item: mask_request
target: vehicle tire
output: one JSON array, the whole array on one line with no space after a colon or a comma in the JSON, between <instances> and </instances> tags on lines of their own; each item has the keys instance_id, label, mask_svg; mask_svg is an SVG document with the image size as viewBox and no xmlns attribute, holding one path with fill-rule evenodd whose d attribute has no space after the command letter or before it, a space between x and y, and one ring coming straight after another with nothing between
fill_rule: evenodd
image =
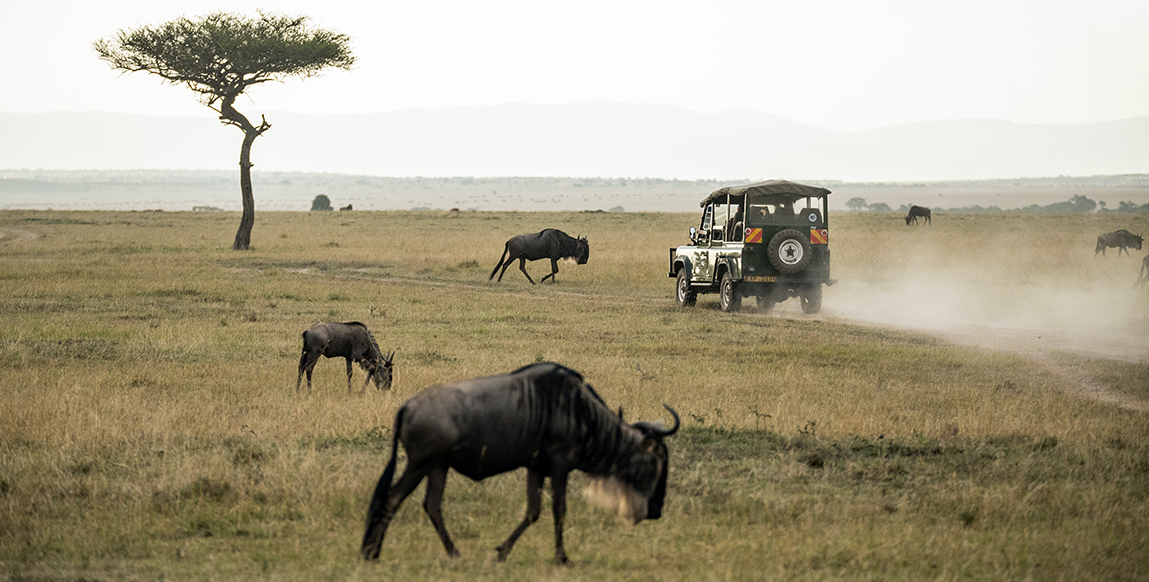
<instances>
[{"instance_id":1,"label":"vehicle tire","mask_svg":"<svg viewBox=\"0 0 1149 582\"><path fill-rule=\"evenodd\" d=\"M693 290L690 285L689 274L686 268L679 269L676 285L676 303L678 307L691 307L695 305L697 297L697 291Z\"/></svg>"},{"instance_id":2,"label":"vehicle tire","mask_svg":"<svg viewBox=\"0 0 1149 582\"><path fill-rule=\"evenodd\" d=\"M728 272L723 274L720 286L719 301L720 307L723 312L735 312L739 310L741 306L741 296L736 282Z\"/></svg>"},{"instance_id":3,"label":"vehicle tire","mask_svg":"<svg viewBox=\"0 0 1149 582\"><path fill-rule=\"evenodd\" d=\"M805 269L811 259L811 249L808 236L797 230L791 229L785 229L775 234L768 243L768 258L770 262L780 273L787 274L797 273Z\"/></svg>"},{"instance_id":4,"label":"vehicle tire","mask_svg":"<svg viewBox=\"0 0 1149 582\"><path fill-rule=\"evenodd\" d=\"M822 288L821 284L814 284L806 287L800 294L802 312L806 314L816 314L820 312L822 300Z\"/></svg>"}]
</instances>

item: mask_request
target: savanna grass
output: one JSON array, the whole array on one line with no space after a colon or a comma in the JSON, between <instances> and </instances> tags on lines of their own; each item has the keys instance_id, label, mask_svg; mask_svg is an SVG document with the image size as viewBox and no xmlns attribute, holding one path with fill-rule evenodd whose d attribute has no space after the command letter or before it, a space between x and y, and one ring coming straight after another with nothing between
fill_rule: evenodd
<instances>
[{"instance_id":1,"label":"savanna grass","mask_svg":"<svg viewBox=\"0 0 1149 582\"><path fill-rule=\"evenodd\" d=\"M1144 401L1144 363L1071 356L1043 358L958 346L931 332L852 322L849 307L868 288L898 291L911 279L978 291L976 306L997 318L1051 288L1118 299L1126 313L1106 315L1127 330L1146 321L1149 298L1132 294L1132 259L1093 259L1093 238L1114 228L1149 229L1110 217L936 216L933 227L908 228L897 217L837 214L831 220L836 286L827 289L824 316L804 317L785 304L778 315L721 313L710 295L689 311L674 308L665 250L681 243L695 216L666 214L361 212L260 214L250 252L230 251L233 214L4 212L0 227L35 231L34 241L0 241L0 499L0 570L11 579L499 579L952 579L1133 580L1149 572L1149 430L1144 414L1090 399L1072 384L1073 376ZM393 523L379 564L361 564L355 556L369 495L386 460L393 412L403 400L428 385L501 372L548 359L578 369L628 420L665 418L663 401L679 410L686 428L671 440L671 483L664 519L630 528L572 495L566 540L575 568L552 566L549 512L522 538L507 564L493 564L493 549L521 517L524 501L522 472L478 483L452 476L443 507L463 559L449 561L413 495ZM293 391L303 328L322 320L367 322L384 349L397 349L395 388L388 394L369 390L346 394L342 361L320 360L311 395ZM546 227L590 237L589 264L561 263L557 284L530 286L513 265L500 284L486 280L508 237ZM527 266L534 276L549 271L540 261Z\"/></svg>"}]
</instances>

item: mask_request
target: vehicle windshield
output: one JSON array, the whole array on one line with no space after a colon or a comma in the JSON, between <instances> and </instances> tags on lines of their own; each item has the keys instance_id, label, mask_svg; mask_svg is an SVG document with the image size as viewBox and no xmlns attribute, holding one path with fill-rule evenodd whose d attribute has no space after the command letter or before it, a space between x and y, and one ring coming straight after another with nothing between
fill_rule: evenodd
<instances>
[{"instance_id":1,"label":"vehicle windshield","mask_svg":"<svg viewBox=\"0 0 1149 582\"><path fill-rule=\"evenodd\" d=\"M744 219L743 198L735 198L728 203L724 200L705 207L700 225L700 230L704 236L714 242L742 242Z\"/></svg>"}]
</instances>

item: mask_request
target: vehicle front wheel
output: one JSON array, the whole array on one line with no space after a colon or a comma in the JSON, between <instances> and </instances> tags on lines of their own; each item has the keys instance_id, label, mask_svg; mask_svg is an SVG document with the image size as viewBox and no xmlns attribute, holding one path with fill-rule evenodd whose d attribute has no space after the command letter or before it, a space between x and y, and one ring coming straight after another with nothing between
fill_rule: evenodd
<instances>
[{"instance_id":1,"label":"vehicle front wheel","mask_svg":"<svg viewBox=\"0 0 1149 582\"><path fill-rule=\"evenodd\" d=\"M728 272L722 276L719 297L720 308L724 312L735 312L739 310L741 306L741 297L735 281Z\"/></svg>"},{"instance_id":2,"label":"vehicle front wheel","mask_svg":"<svg viewBox=\"0 0 1149 582\"><path fill-rule=\"evenodd\" d=\"M691 307L695 305L697 297L697 292L692 289L690 283L690 276L686 269L684 268L679 271L676 284L676 303L678 307Z\"/></svg>"},{"instance_id":3,"label":"vehicle front wheel","mask_svg":"<svg viewBox=\"0 0 1149 582\"><path fill-rule=\"evenodd\" d=\"M800 297L802 312L806 314L815 314L819 313L822 302L822 288L821 284L814 284L809 286L800 293Z\"/></svg>"}]
</instances>

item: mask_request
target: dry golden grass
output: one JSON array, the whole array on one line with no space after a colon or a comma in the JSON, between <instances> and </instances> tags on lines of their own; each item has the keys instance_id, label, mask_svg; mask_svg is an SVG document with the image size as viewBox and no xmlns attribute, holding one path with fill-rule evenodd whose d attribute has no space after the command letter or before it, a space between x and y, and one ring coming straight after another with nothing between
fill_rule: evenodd
<instances>
[{"instance_id":1,"label":"dry golden grass","mask_svg":"<svg viewBox=\"0 0 1149 582\"><path fill-rule=\"evenodd\" d=\"M665 249L682 243L694 216L663 214L519 213L262 213L250 252L229 251L234 214L4 212L0 226L36 232L36 240L0 240L0 572L12 579L373 579L402 576L423 579L939 578L1135 579L1148 569L1149 429L1144 415L1084 396L1075 379L1144 401L1147 342L1107 360L1077 349L1074 338L1142 339L1149 316L1149 294L1132 289L1140 256L1093 258L1095 235L1120 228L1149 232L1145 218L1037 216L935 216L934 226L909 228L898 217L838 214L830 219L836 285L827 290L823 315L806 318L785 304L778 314L722 314L711 295L690 310L674 309ZM503 372L540 359L559 361L578 370L630 420L664 418L663 401L678 409L687 428L672 440L671 485L664 519L630 528L572 494L566 545L576 567L552 567L549 512L520 540L508 564L494 565L492 551L521 517L525 500L521 472L475 484L453 475L444 501L447 524L465 557L450 562L413 496L400 511L377 565L355 560L367 499L386 460L392 414L403 399L432 384ZM320 361L312 395L294 393L301 330L322 320L364 320L385 349L397 349L393 392L369 392L346 394L342 361ZM508 237L546 227L591 238L589 264L561 263L557 284L530 286L513 265L499 284L486 280ZM970 336L994 336L1017 350L963 347ZM1050 346L1025 337L1035 329L1064 339ZM549 268L538 261L527 266L537 281Z\"/></svg>"}]
</instances>

